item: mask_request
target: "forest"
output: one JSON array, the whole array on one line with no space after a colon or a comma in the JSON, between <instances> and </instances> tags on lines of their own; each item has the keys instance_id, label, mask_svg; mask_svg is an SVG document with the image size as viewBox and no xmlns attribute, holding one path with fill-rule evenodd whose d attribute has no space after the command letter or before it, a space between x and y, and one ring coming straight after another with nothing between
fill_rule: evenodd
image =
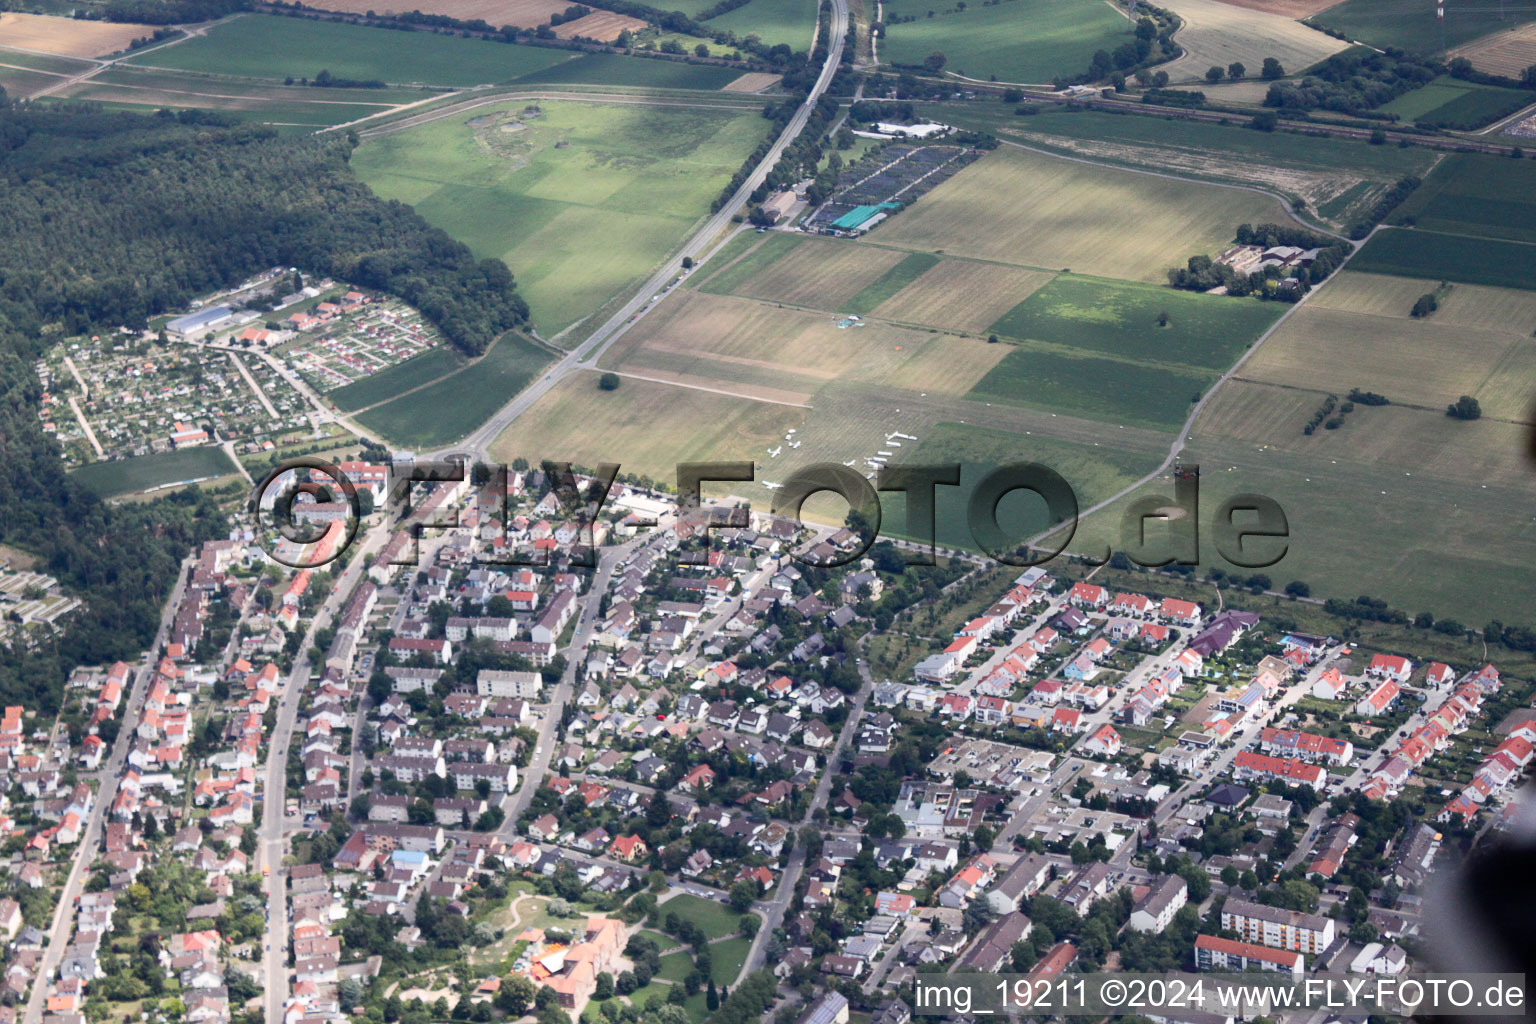
<instances>
[{"instance_id":1,"label":"forest","mask_svg":"<svg viewBox=\"0 0 1536 1024\"><path fill-rule=\"evenodd\" d=\"M194 297L276 265L292 265L398 295L421 308L462 351L476 353L528 315L508 270L500 261L474 259L464 247L399 203L381 201L351 175L347 162L355 140L345 136L280 138L270 130L199 113L142 115L71 106L7 106L0 95L0 509L0 542L32 555L86 604L63 635L30 650L0 650L0 700L56 709L64 676L75 666L134 656L151 641L180 561L199 542L225 533L224 519L211 495L189 491L149 504L108 506L70 480L38 416L41 389L33 367L44 347L62 337L126 326L140 329L157 313L180 310Z\"/></svg>"}]
</instances>

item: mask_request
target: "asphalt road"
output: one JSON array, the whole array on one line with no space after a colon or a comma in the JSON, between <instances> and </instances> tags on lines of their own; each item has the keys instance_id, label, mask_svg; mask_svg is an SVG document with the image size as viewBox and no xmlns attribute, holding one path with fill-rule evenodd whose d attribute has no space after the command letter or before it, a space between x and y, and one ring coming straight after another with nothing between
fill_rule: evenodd
<instances>
[{"instance_id":1,"label":"asphalt road","mask_svg":"<svg viewBox=\"0 0 1536 1024\"><path fill-rule=\"evenodd\" d=\"M573 371L594 368L600 355L653 307L657 297L663 295L680 271L680 260L686 256L702 262L705 248L731 224L731 218L744 208L752 192L761 185L788 145L794 141L804 129L812 111L839 69L848 22L847 0L832 0L831 38L826 62L803 104L797 110L766 155L726 203L703 224L666 265L656 272L617 313L555 364L543 376L516 395L479 428L461 442L432 454L437 457L463 452L483 461L491 443L528 409Z\"/></svg>"}]
</instances>

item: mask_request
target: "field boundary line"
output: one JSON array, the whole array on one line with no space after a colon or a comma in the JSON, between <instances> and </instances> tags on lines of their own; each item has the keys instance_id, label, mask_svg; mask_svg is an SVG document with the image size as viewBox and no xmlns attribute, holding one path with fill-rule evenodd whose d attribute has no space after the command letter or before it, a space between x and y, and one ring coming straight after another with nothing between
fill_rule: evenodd
<instances>
[{"instance_id":1,"label":"field boundary line","mask_svg":"<svg viewBox=\"0 0 1536 1024\"><path fill-rule=\"evenodd\" d=\"M796 408L814 409L810 403L799 403L736 392L720 388L657 377L621 370L607 370L600 372L613 373L622 378L630 378L670 386L700 391L767 404Z\"/></svg>"}]
</instances>

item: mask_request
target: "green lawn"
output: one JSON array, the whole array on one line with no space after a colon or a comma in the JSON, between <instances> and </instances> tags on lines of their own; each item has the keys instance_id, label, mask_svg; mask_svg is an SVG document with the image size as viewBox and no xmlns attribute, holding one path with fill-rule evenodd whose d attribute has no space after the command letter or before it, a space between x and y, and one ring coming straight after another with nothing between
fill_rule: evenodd
<instances>
[{"instance_id":1,"label":"green lawn","mask_svg":"<svg viewBox=\"0 0 1536 1024\"><path fill-rule=\"evenodd\" d=\"M462 367L464 362L451 347L444 345L421 354L396 365L329 392L326 397L344 412L350 412L391 399L410 389L437 379Z\"/></svg>"},{"instance_id":2,"label":"green lawn","mask_svg":"<svg viewBox=\"0 0 1536 1024\"><path fill-rule=\"evenodd\" d=\"M1457 154L1447 158L1397 211L1393 222L1411 216L1418 228L1517 241L1536 242L1536 162L1470 154Z\"/></svg>"},{"instance_id":3,"label":"green lawn","mask_svg":"<svg viewBox=\"0 0 1536 1024\"><path fill-rule=\"evenodd\" d=\"M589 83L602 85L702 90L718 90L741 76L741 70L737 68L690 64L682 61L608 54L587 54L573 59L566 59L522 76L519 81L530 83Z\"/></svg>"},{"instance_id":4,"label":"green lawn","mask_svg":"<svg viewBox=\"0 0 1536 1024\"><path fill-rule=\"evenodd\" d=\"M694 922L710 940L724 937L738 931L740 915L725 905L689 894L683 893L665 901L659 908L663 918L669 913L676 913L680 918Z\"/></svg>"},{"instance_id":5,"label":"green lawn","mask_svg":"<svg viewBox=\"0 0 1536 1024\"><path fill-rule=\"evenodd\" d=\"M840 312L866 315L940 262L940 257L927 253L911 253L841 305Z\"/></svg>"},{"instance_id":6,"label":"green lawn","mask_svg":"<svg viewBox=\"0 0 1536 1024\"><path fill-rule=\"evenodd\" d=\"M717 986L733 984L745 961L751 946L751 940L744 937L737 937L713 943L709 946L711 961L711 976Z\"/></svg>"},{"instance_id":7,"label":"green lawn","mask_svg":"<svg viewBox=\"0 0 1536 1024\"><path fill-rule=\"evenodd\" d=\"M1391 275L1536 290L1536 244L1494 240L1420 230L1393 228L1376 233L1350 263L1350 269Z\"/></svg>"},{"instance_id":8,"label":"green lawn","mask_svg":"<svg viewBox=\"0 0 1536 1024\"><path fill-rule=\"evenodd\" d=\"M159 67L246 76L312 78L324 69L339 78L451 86L506 82L569 59L567 51L445 36L424 32L404 32L333 22L260 15L247 15L215 25L205 36L153 51L130 61Z\"/></svg>"},{"instance_id":9,"label":"green lawn","mask_svg":"<svg viewBox=\"0 0 1536 1024\"><path fill-rule=\"evenodd\" d=\"M1059 275L995 322L991 330L1006 337L1048 342L1103 354L1213 369L1225 369L1282 314L1285 307L1280 304L1175 290L1171 288L1087 278L1076 275ZM1159 326L1159 316L1168 314L1167 326Z\"/></svg>"},{"instance_id":10,"label":"green lawn","mask_svg":"<svg viewBox=\"0 0 1536 1024\"><path fill-rule=\"evenodd\" d=\"M1213 379L1213 374L1077 353L1061 347L1026 344L1014 349L971 389L967 398L1003 402L1103 420L1110 423L1165 428L1177 427L1187 416L1193 401Z\"/></svg>"},{"instance_id":11,"label":"green lawn","mask_svg":"<svg viewBox=\"0 0 1536 1024\"><path fill-rule=\"evenodd\" d=\"M677 952L664 955L660 960L660 968L655 976L665 981L680 983L693 970L693 957L687 952Z\"/></svg>"},{"instance_id":12,"label":"green lawn","mask_svg":"<svg viewBox=\"0 0 1536 1024\"><path fill-rule=\"evenodd\" d=\"M933 52L943 53L948 60L943 69L982 79L995 75L999 81L1045 83L1058 76L1085 72L1095 51L1113 49L1132 38L1131 22L1102 0L1005 0L990 7L974 2L961 12L948 5L926 17L931 7L921 0L897 0L885 7L886 33L879 46L880 58L899 64L918 66ZM896 17L916 17L915 21L896 23Z\"/></svg>"},{"instance_id":13,"label":"green lawn","mask_svg":"<svg viewBox=\"0 0 1536 1024\"><path fill-rule=\"evenodd\" d=\"M546 351L515 335L505 335L480 360L435 383L358 415L358 421L378 433L407 445L429 447L448 444L465 436L526 386L552 359Z\"/></svg>"},{"instance_id":14,"label":"green lawn","mask_svg":"<svg viewBox=\"0 0 1536 1024\"><path fill-rule=\"evenodd\" d=\"M522 101L509 101L506 107L482 108L470 116L447 118L368 142L353 155L352 167L379 195L412 204L426 219L468 245L477 256L501 258L510 266L541 335L549 337L590 315L648 275L700 221L723 186L766 133L770 124L755 112L544 101L531 116Z\"/></svg>"},{"instance_id":15,"label":"green lawn","mask_svg":"<svg viewBox=\"0 0 1536 1024\"><path fill-rule=\"evenodd\" d=\"M703 23L712 28L734 32L739 39L755 34L765 45L774 46L784 44L797 51L808 51L816 22L817 0L750 0L744 5Z\"/></svg>"},{"instance_id":16,"label":"green lawn","mask_svg":"<svg viewBox=\"0 0 1536 1024\"><path fill-rule=\"evenodd\" d=\"M681 944L678 940L661 932L648 929L644 929L637 933L655 942L659 951L663 953L680 948Z\"/></svg>"},{"instance_id":17,"label":"green lawn","mask_svg":"<svg viewBox=\"0 0 1536 1024\"><path fill-rule=\"evenodd\" d=\"M104 497L140 491L153 487L234 473L238 470L223 450L217 447L196 447L153 454L115 461L94 463L74 471L71 475L77 482Z\"/></svg>"},{"instance_id":18,"label":"green lawn","mask_svg":"<svg viewBox=\"0 0 1536 1024\"><path fill-rule=\"evenodd\" d=\"M1442 29L1437 23L1434 5L1415 0L1345 0L1308 20L1344 33L1352 39L1380 48L1393 47L1421 54L1437 53L1441 48ZM1518 5L1508 5L1505 9L1489 4L1469 4L1461 11L1453 1L1442 26L1445 47L1456 47L1492 32L1511 28L1536 17L1536 10Z\"/></svg>"}]
</instances>

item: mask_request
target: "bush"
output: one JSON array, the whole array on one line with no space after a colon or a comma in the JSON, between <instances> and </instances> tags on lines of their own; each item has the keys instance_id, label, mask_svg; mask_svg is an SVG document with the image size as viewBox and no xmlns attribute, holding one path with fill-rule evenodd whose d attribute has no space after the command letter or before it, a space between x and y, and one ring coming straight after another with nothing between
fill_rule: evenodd
<instances>
[{"instance_id":1,"label":"bush","mask_svg":"<svg viewBox=\"0 0 1536 1024\"><path fill-rule=\"evenodd\" d=\"M598 384L599 388L606 391L613 391L618 389L621 384L621 379L616 373L610 372L605 372L600 376Z\"/></svg>"}]
</instances>

